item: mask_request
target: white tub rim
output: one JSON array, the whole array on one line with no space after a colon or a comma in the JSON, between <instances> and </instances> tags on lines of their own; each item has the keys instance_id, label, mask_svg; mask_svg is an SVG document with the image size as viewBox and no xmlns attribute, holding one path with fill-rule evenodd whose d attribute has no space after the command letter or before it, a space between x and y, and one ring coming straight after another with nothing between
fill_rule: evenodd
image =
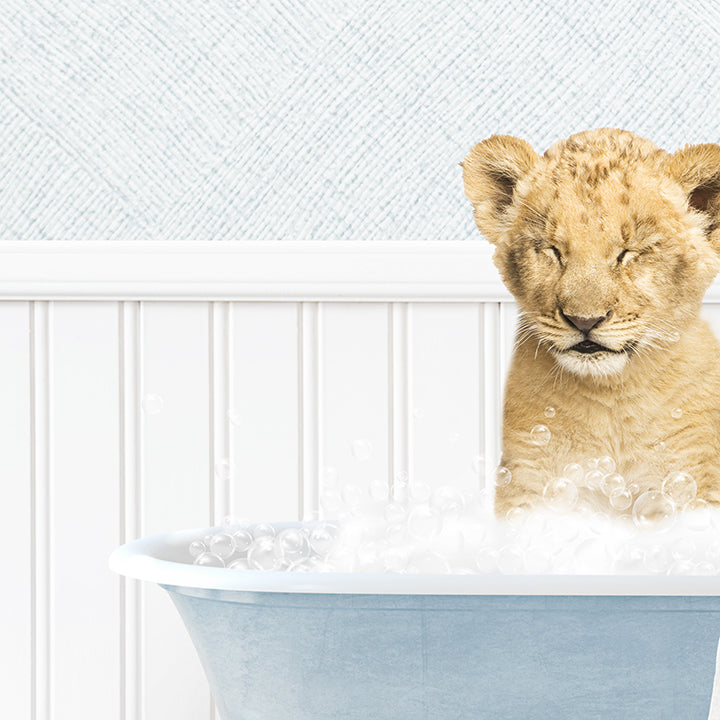
<instances>
[{"instance_id":1,"label":"white tub rim","mask_svg":"<svg viewBox=\"0 0 720 720\"><path fill-rule=\"evenodd\" d=\"M456 575L369 573L297 573L282 571L235 570L197 566L171 558L185 551L193 539L219 531L222 527L211 527L161 533L140 538L118 547L109 557L109 569L126 577L170 586L249 592L372 595L529 595L552 596L567 595L608 596L720 596L720 577L693 575L513 575L491 574ZM270 523L276 527L291 526L299 523Z\"/></svg>"}]
</instances>

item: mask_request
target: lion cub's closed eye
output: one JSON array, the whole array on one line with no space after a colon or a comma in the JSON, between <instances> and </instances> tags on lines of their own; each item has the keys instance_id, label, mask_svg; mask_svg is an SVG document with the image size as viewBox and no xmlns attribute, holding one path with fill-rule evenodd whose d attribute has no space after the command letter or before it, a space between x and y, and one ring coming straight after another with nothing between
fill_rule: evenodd
<instances>
[{"instance_id":1,"label":"lion cub's closed eye","mask_svg":"<svg viewBox=\"0 0 720 720\"><path fill-rule=\"evenodd\" d=\"M502 464L512 471L512 482L496 490L496 512L503 514L515 506L542 503L544 489L570 463L603 456L612 456L627 487L635 497L650 489L660 489L669 472L684 471L694 476L700 500L720 503L720 345L699 314L703 297L720 268L720 146L709 144L688 146L671 154L629 131L601 129L580 133L556 143L541 156L523 139L495 135L477 144L463 162L464 189L473 206L475 222L483 235L495 246L494 261L520 308L520 321L505 393ZM550 427L550 442L538 444L530 433L539 423ZM583 489L589 500L607 502L598 488ZM544 412L549 406L556 410L550 420Z\"/></svg>"}]
</instances>

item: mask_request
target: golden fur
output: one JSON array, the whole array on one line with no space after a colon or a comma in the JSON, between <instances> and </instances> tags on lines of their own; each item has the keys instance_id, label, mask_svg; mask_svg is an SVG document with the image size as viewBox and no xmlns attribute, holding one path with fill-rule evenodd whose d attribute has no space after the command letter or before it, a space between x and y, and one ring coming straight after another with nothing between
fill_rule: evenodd
<instances>
[{"instance_id":1,"label":"golden fur","mask_svg":"<svg viewBox=\"0 0 720 720\"><path fill-rule=\"evenodd\" d=\"M495 135L475 145L463 163L465 191L472 203L477 227L495 247L494 260L521 313L504 403L502 464L512 471L512 482L496 491L496 513L541 502L545 483L561 474L566 464L609 455L617 462L617 470L637 493L659 488L669 472L683 470L696 478L699 499L720 503L720 346L706 323L698 317L703 297L720 268L720 146L709 144L690 146L671 154L629 131L601 129L576 134L551 146L541 157L522 139ZM552 436L547 446L534 443L530 431L539 424L549 427ZM553 417L545 417L548 407L556 409Z\"/></svg>"}]
</instances>

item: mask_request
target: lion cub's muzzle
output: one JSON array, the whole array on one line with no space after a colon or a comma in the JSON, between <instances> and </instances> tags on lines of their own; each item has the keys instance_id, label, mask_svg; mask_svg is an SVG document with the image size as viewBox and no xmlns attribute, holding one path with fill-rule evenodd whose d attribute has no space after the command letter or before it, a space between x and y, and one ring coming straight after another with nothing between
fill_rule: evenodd
<instances>
[{"instance_id":1,"label":"lion cub's muzzle","mask_svg":"<svg viewBox=\"0 0 720 720\"><path fill-rule=\"evenodd\" d=\"M582 354L590 354L598 352L617 352L608 347L597 342L589 337L591 331L610 318L612 314L612 310L601 316L586 316L568 315L560 309L560 314L567 324L579 331L584 335L584 339L566 349L578 352Z\"/></svg>"}]
</instances>

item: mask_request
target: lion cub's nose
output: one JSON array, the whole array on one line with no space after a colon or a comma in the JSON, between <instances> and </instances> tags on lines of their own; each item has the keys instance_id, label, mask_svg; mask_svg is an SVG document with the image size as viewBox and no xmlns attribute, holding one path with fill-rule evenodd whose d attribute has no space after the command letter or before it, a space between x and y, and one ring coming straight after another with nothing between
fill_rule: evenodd
<instances>
[{"instance_id":1,"label":"lion cub's nose","mask_svg":"<svg viewBox=\"0 0 720 720\"><path fill-rule=\"evenodd\" d=\"M585 334L609 317L610 313L608 313L601 317L586 317L567 315L562 313L564 318L571 324Z\"/></svg>"}]
</instances>

